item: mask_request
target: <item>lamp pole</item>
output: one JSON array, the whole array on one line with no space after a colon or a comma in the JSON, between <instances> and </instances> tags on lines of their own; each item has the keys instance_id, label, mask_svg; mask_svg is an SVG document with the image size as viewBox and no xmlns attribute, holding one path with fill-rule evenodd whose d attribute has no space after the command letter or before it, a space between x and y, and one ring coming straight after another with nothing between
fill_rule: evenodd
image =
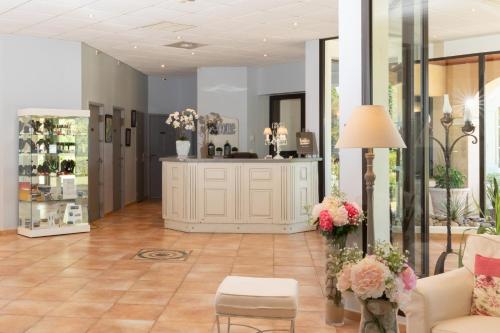
<instances>
[{"instance_id":1,"label":"lamp pole","mask_svg":"<svg viewBox=\"0 0 500 333\"><path fill-rule=\"evenodd\" d=\"M452 247L451 230L451 194L450 179L451 159L451 155L455 146L462 138L473 137L472 144L477 144L478 138L474 135L475 127L470 120L466 120L464 125L462 128L462 134L450 144L450 129L453 124L454 119L450 113L445 113L440 122L445 131L445 143L443 143L432 135L431 134L431 139L438 143L443 153L445 161L445 173L446 195L447 232L447 242L446 249L439 257L436 263L434 275L439 274L444 272L444 266L448 254L453 253Z\"/></svg>"},{"instance_id":2,"label":"lamp pole","mask_svg":"<svg viewBox=\"0 0 500 333\"><path fill-rule=\"evenodd\" d=\"M373 163L375 156L373 148L368 148L366 154L365 152L366 166L367 166L365 175L364 175L367 197L367 245L368 245L367 249L368 253L371 253L375 244L374 227L373 204L373 200L374 186L376 177L373 168Z\"/></svg>"}]
</instances>

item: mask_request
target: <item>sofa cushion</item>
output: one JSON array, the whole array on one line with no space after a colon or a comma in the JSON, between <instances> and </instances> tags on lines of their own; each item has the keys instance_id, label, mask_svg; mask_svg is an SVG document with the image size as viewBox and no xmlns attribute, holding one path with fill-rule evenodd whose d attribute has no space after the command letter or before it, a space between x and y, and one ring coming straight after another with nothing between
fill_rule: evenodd
<instances>
[{"instance_id":1,"label":"sofa cushion","mask_svg":"<svg viewBox=\"0 0 500 333\"><path fill-rule=\"evenodd\" d=\"M500 326L500 318L496 317L484 316L465 316L439 322L432 328L432 333L471 333L475 332L480 333L498 333Z\"/></svg>"},{"instance_id":2,"label":"sofa cushion","mask_svg":"<svg viewBox=\"0 0 500 333\"><path fill-rule=\"evenodd\" d=\"M291 279L267 278L241 277L236 276L227 276L219 287L216 294L215 308L217 314L228 315L271 318L295 318L297 312L298 300L298 281Z\"/></svg>"},{"instance_id":3,"label":"sofa cushion","mask_svg":"<svg viewBox=\"0 0 500 333\"><path fill-rule=\"evenodd\" d=\"M472 274L475 269L475 258L476 254L478 254L487 257L500 257L500 236L495 235L477 234L472 235L468 236L464 252L463 259L463 264Z\"/></svg>"},{"instance_id":4,"label":"sofa cushion","mask_svg":"<svg viewBox=\"0 0 500 333\"><path fill-rule=\"evenodd\" d=\"M473 299L471 314L476 315L495 316L500 318L500 258L491 258L482 256L478 254L475 259L475 282L472 301Z\"/></svg>"}]
</instances>

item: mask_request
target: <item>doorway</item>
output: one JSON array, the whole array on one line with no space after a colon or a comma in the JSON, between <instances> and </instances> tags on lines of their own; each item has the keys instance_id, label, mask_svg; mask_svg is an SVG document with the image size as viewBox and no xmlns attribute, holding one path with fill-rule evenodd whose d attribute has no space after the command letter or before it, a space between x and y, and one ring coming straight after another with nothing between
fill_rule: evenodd
<instances>
[{"instance_id":1,"label":"doorway","mask_svg":"<svg viewBox=\"0 0 500 333\"><path fill-rule=\"evenodd\" d=\"M122 147L122 113L123 109L115 107L113 107L113 119L112 123L113 133L112 143L113 149L113 209L114 211L118 210L122 208L122 166L123 162Z\"/></svg>"},{"instance_id":2,"label":"doorway","mask_svg":"<svg viewBox=\"0 0 500 333\"><path fill-rule=\"evenodd\" d=\"M145 196L145 188L144 184L145 176L144 178L145 165L144 154L145 156L144 147L144 130L145 126L144 122L145 118L144 113L133 110L132 112L135 112L136 143L136 201L139 202L143 201Z\"/></svg>"},{"instance_id":3,"label":"doorway","mask_svg":"<svg viewBox=\"0 0 500 333\"><path fill-rule=\"evenodd\" d=\"M103 206L101 202L103 189L102 174L102 164L103 160L101 156L102 152L101 146L102 138L101 140L100 120L100 116L102 109L102 105L91 103L89 105L90 114L89 127L89 146L88 169L88 201L89 221L91 222L103 217Z\"/></svg>"},{"instance_id":4,"label":"doorway","mask_svg":"<svg viewBox=\"0 0 500 333\"><path fill-rule=\"evenodd\" d=\"M295 134L304 130L305 130L305 93L299 93L295 94L290 94L270 96L270 128L274 122L281 123L288 129L288 136L287 145L283 146L283 150L281 151L281 155L286 158L290 156L297 157L297 153L296 138ZM270 145L270 154L273 154L274 148Z\"/></svg>"}]
</instances>

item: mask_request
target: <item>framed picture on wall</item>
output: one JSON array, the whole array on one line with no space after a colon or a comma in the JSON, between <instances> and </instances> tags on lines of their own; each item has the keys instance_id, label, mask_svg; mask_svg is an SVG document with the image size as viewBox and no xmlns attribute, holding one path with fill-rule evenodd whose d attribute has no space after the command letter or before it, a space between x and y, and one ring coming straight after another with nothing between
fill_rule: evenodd
<instances>
[{"instance_id":1,"label":"framed picture on wall","mask_svg":"<svg viewBox=\"0 0 500 333\"><path fill-rule=\"evenodd\" d=\"M131 127L134 128L136 127L136 110L132 110L131 113Z\"/></svg>"},{"instance_id":2,"label":"framed picture on wall","mask_svg":"<svg viewBox=\"0 0 500 333\"><path fill-rule=\"evenodd\" d=\"M131 146L131 128L126 128L125 131L125 144L127 147Z\"/></svg>"},{"instance_id":3,"label":"framed picture on wall","mask_svg":"<svg viewBox=\"0 0 500 333\"><path fill-rule=\"evenodd\" d=\"M112 115L107 114L106 116L105 114L105 141L106 143L110 143L112 142L113 126L113 119Z\"/></svg>"}]
</instances>

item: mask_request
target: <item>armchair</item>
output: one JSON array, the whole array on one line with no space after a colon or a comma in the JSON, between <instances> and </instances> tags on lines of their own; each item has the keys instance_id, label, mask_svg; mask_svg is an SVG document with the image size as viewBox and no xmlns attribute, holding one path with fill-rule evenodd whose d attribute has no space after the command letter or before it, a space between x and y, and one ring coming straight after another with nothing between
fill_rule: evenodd
<instances>
[{"instance_id":1,"label":"armchair","mask_svg":"<svg viewBox=\"0 0 500 333\"><path fill-rule=\"evenodd\" d=\"M474 265L475 255L479 254L488 257L500 257L500 236L484 235L470 235L467 240L463 259L464 267L438 275L420 279L417 283L417 288L413 291L411 301L403 310L407 316L407 333L471 333L475 332L488 333L500 333L500 318L494 317L470 315L474 282Z\"/></svg>"}]
</instances>

